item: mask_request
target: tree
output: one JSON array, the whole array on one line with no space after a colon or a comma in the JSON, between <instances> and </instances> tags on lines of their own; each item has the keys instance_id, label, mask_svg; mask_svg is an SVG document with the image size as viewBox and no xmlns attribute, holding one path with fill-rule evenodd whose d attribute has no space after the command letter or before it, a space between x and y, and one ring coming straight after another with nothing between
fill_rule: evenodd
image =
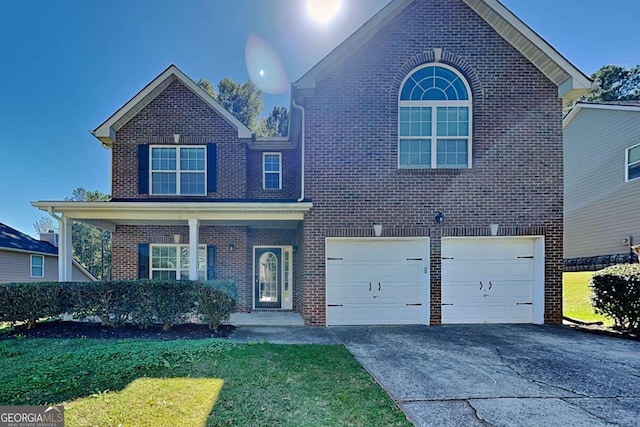
<instances>
[{"instance_id":1,"label":"tree","mask_svg":"<svg viewBox=\"0 0 640 427\"><path fill-rule=\"evenodd\" d=\"M288 133L289 121L289 115L288 110L284 107L274 107L267 118L262 118L257 132L260 136L273 137L286 137Z\"/></svg>"},{"instance_id":2,"label":"tree","mask_svg":"<svg viewBox=\"0 0 640 427\"><path fill-rule=\"evenodd\" d=\"M111 237L110 233L95 226L79 222L74 222L72 226L72 236L73 256L88 270L97 278L103 280L109 279L111 274ZM88 191L82 187L78 187L73 191L72 197L65 199L68 201L108 201L110 196L99 191Z\"/></svg>"},{"instance_id":3,"label":"tree","mask_svg":"<svg viewBox=\"0 0 640 427\"><path fill-rule=\"evenodd\" d=\"M263 93L250 79L243 84L239 84L226 77L218 82L218 91L216 92L210 82L206 79L201 79L197 84L206 91L220 104L242 123L251 129L255 129L257 125L257 120L263 110Z\"/></svg>"},{"instance_id":4,"label":"tree","mask_svg":"<svg viewBox=\"0 0 640 427\"><path fill-rule=\"evenodd\" d=\"M58 227L53 221L50 216L43 216L33 224L36 232L38 235L51 232L57 232Z\"/></svg>"},{"instance_id":5,"label":"tree","mask_svg":"<svg viewBox=\"0 0 640 427\"><path fill-rule=\"evenodd\" d=\"M605 65L591 76L594 81L594 87L585 93L580 100L590 102L624 101L633 100L640 100L640 64L627 70L625 67L613 65Z\"/></svg>"}]
</instances>

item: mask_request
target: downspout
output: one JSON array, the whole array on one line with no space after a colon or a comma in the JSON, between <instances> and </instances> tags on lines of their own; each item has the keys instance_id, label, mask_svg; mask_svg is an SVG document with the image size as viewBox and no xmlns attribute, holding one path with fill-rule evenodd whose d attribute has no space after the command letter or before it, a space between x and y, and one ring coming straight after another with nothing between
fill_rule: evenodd
<instances>
[{"instance_id":1,"label":"downspout","mask_svg":"<svg viewBox=\"0 0 640 427\"><path fill-rule=\"evenodd\" d=\"M300 198L296 201L303 202L305 198L305 111L304 107L298 105L292 98L292 106L295 108L300 110L302 118L301 131L301 193Z\"/></svg>"}]
</instances>

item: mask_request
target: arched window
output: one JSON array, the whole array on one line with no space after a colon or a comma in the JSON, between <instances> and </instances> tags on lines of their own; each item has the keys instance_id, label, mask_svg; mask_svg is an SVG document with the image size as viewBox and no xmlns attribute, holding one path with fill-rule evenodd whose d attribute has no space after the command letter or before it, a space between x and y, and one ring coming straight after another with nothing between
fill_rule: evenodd
<instances>
[{"instance_id":1,"label":"arched window","mask_svg":"<svg viewBox=\"0 0 640 427\"><path fill-rule=\"evenodd\" d=\"M470 88L464 77L451 67L443 64L427 64L414 69L405 79L401 87L399 98L399 167L420 169L429 168L471 168L471 129L472 105Z\"/></svg>"}]
</instances>

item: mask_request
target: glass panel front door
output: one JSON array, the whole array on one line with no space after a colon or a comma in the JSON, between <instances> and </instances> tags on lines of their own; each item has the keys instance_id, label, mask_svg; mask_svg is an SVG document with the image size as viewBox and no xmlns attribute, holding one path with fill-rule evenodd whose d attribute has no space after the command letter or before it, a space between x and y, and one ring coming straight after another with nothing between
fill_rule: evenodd
<instances>
[{"instance_id":1,"label":"glass panel front door","mask_svg":"<svg viewBox=\"0 0 640 427\"><path fill-rule=\"evenodd\" d=\"M281 266L281 254L282 250L279 248L255 248L255 308L281 308Z\"/></svg>"}]
</instances>

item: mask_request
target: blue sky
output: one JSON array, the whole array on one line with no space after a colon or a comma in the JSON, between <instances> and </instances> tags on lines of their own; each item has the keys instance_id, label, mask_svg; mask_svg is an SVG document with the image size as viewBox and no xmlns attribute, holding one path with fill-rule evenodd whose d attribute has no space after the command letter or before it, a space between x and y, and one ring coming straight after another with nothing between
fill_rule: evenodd
<instances>
[{"instance_id":1,"label":"blue sky","mask_svg":"<svg viewBox=\"0 0 640 427\"><path fill-rule=\"evenodd\" d=\"M215 84L224 76L243 82L258 71L246 66L255 62L245 56L246 41L251 40L253 54L266 55L273 70L280 62L283 85L269 84L270 69L266 69L263 83L269 91L285 91L265 95L265 113L277 104L289 107L289 82L294 81L386 4L389 0L343 0L340 12L327 24L319 24L309 17L303 0L109 0L22 0L4 2L0 11L0 209L0 221L34 236L33 222L46 214L30 206L32 200L64 200L78 187L110 193L110 154L89 132L101 123L169 65L173 63L195 80L205 77ZM503 0L503 3L582 71L591 74L605 64L617 64L629 67L640 63L640 34L637 30L640 2L636 0L611 0L604 2L577 0Z\"/></svg>"}]
</instances>

